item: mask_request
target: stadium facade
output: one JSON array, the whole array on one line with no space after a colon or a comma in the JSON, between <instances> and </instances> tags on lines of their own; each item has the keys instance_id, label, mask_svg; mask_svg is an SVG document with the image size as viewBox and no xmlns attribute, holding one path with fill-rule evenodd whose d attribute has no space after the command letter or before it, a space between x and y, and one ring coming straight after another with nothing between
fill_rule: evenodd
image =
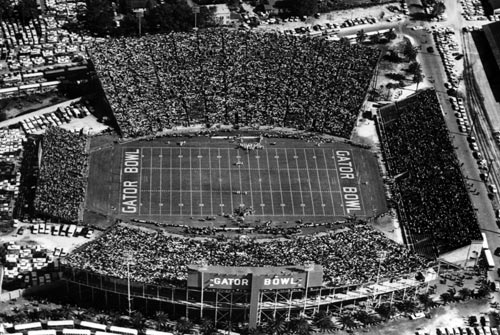
<instances>
[{"instance_id":1,"label":"stadium facade","mask_svg":"<svg viewBox=\"0 0 500 335\"><path fill-rule=\"evenodd\" d=\"M130 299L132 310L140 310L148 315L162 309L171 316L180 317L184 316L193 320L208 319L217 322L230 321L234 323L248 324L249 328L280 318L289 319L295 316L306 314L313 314L321 310L328 311L340 311L362 301L367 301L374 305L384 302L392 302L399 298L416 294L418 289L426 286L432 280L436 279L436 272L431 267L424 273L415 273L402 278L380 278L378 282L334 287L326 286L323 282L323 267L315 264L307 264L303 266L264 267L233 267L194 265L188 266L188 281L166 286L133 282L101 275L93 272L63 266L63 276L67 289L65 293L76 298L81 302L110 308L127 309Z\"/></svg>"},{"instance_id":2,"label":"stadium facade","mask_svg":"<svg viewBox=\"0 0 500 335\"><path fill-rule=\"evenodd\" d=\"M497 65L500 70L500 22L494 22L483 26L483 30L487 39L489 45L492 51ZM496 1L499 3L499 8L498 10L500 14L500 1Z\"/></svg>"}]
</instances>

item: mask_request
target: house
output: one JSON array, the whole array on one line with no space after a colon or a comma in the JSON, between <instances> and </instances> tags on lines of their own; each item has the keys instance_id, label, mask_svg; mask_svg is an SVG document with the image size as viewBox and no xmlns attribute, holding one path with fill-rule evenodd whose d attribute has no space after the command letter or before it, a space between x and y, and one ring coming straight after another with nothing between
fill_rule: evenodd
<instances>
[{"instance_id":1,"label":"house","mask_svg":"<svg viewBox=\"0 0 500 335\"><path fill-rule=\"evenodd\" d=\"M215 21L218 25L227 25L231 24L231 12L226 4L218 4L214 5L206 5L207 9L208 9L213 12L214 17Z\"/></svg>"},{"instance_id":2,"label":"house","mask_svg":"<svg viewBox=\"0 0 500 335\"><path fill-rule=\"evenodd\" d=\"M282 0L267 0L267 2L262 6L265 13L269 15L278 15L281 13L282 13L284 7L281 3L284 1Z\"/></svg>"},{"instance_id":3,"label":"house","mask_svg":"<svg viewBox=\"0 0 500 335\"><path fill-rule=\"evenodd\" d=\"M241 22L242 22L243 18L242 18L241 14L233 12L230 13L229 24L237 24Z\"/></svg>"}]
</instances>

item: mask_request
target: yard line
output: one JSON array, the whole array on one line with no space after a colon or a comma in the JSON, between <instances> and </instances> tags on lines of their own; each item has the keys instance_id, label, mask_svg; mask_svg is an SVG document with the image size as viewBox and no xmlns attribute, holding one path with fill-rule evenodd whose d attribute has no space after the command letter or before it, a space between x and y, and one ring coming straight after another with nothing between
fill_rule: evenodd
<instances>
[{"instance_id":1,"label":"yard line","mask_svg":"<svg viewBox=\"0 0 500 335\"><path fill-rule=\"evenodd\" d=\"M315 159L316 173L317 175L318 185L320 189L320 193L321 205L324 217L325 215L326 217L325 209L325 205L322 193L322 188L319 174L318 167L317 159ZM315 148L313 148L313 155L318 158L318 157L316 154Z\"/></svg>"},{"instance_id":2,"label":"yard line","mask_svg":"<svg viewBox=\"0 0 500 335\"><path fill-rule=\"evenodd\" d=\"M191 148L189 148L189 176L190 190L192 191L193 189L192 172L192 165ZM193 192L191 192L190 193L190 212L192 217L193 215L193 198L192 196Z\"/></svg>"},{"instance_id":3,"label":"yard line","mask_svg":"<svg viewBox=\"0 0 500 335\"><path fill-rule=\"evenodd\" d=\"M303 198L301 184L300 173L298 169L297 170L298 176L299 188L300 192L301 200L302 215L305 215L305 210L304 206L305 206ZM298 157L297 154L296 149L294 149L294 155ZM298 167L298 161L297 163L297 169Z\"/></svg>"},{"instance_id":4,"label":"yard line","mask_svg":"<svg viewBox=\"0 0 500 335\"><path fill-rule=\"evenodd\" d=\"M220 188L219 186L220 195L220 207L221 211L221 214L223 211L223 207L221 207L221 206L223 203L222 185L221 168L221 159L218 159L219 171L219 182ZM220 148L218 148L218 156L221 157L220 150Z\"/></svg>"},{"instance_id":5,"label":"yard line","mask_svg":"<svg viewBox=\"0 0 500 335\"><path fill-rule=\"evenodd\" d=\"M162 169L161 171L163 157L162 150L161 146L160 149L160 182L159 184L160 188L159 201L159 212L161 216L161 210L163 205L162 202L162 191L161 193L162 187Z\"/></svg>"},{"instance_id":6,"label":"yard line","mask_svg":"<svg viewBox=\"0 0 500 335\"><path fill-rule=\"evenodd\" d=\"M264 150L266 151L267 165L267 169L269 177L269 183L271 198L271 203L273 214L274 215L275 215L274 206L274 202L272 188L271 182L270 167L269 161L268 150Z\"/></svg>"},{"instance_id":7,"label":"yard line","mask_svg":"<svg viewBox=\"0 0 500 335\"><path fill-rule=\"evenodd\" d=\"M250 170L250 152L247 152L248 168L248 174L250 189L251 207L255 212L255 210L253 197L253 193L252 180Z\"/></svg>"},{"instance_id":8,"label":"yard line","mask_svg":"<svg viewBox=\"0 0 500 335\"><path fill-rule=\"evenodd\" d=\"M149 215L151 215L152 211L152 191L151 193L152 187L152 169L150 171L150 182L149 193L150 197L149 206ZM153 162L153 150L151 147L150 164L151 168L152 168Z\"/></svg>"},{"instance_id":9,"label":"yard line","mask_svg":"<svg viewBox=\"0 0 500 335\"><path fill-rule=\"evenodd\" d=\"M143 157L143 148L140 148L141 155L140 160L140 164L141 170L139 174L139 191L140 189L139 196L139 207L138 214L140 215L142 204L141 204L142 186L142 175Z\"/></svg>"},{"instance_id":10,"label":"yard line","mask_svg":"<svg viewBox=\"0 0 500 335\"><path fill-rule=\"evenodd\" d=\"M179 206L181 203L182 205L182 149L180 146L179 151L179 172L179 184L180 182L179 191L180 195L179 204L178 204L180 211L180 215L182 215L183 206Z\"/></svg>"},{"instance_id":11,"label":"yard line","mask_svg":"<svg viewBox=\"0 0 500 335\"><path fill-rule=\"evenodd\" d=\"M211 157L211 151L209 147L208 149L208 156L209 166L210 184L210 200L211 216L214 216L213 207L213 193L212 180L212 176ZM201 174L201 169L200 172Z\"/></svg>"},{"instance_id":12,"label":"yard line","mask_svg":"<svg viewBox=\"0 0 500 335\"><path fill-rule=\"evenodd\" d=\"M203 206L200 205L202 204L203 204L202 185L202 178L201 163L202 159L200 158L198 158L199 162L199 167L200 185L200 204L199 203L200 211L200 215L203 216ZM201 156L201 149L199 149L199 154L197 155Z\"/></svg>"},{"instance_id":13,"label":"yard line","mask_svg":"<svg viewBox=\"0 0 500 335\"><path fill-rule=\"evenodd\" d=\"M345 210L345 205L343 197L344 197L342 190L342 188L340 184L340 178L338 170L338 167L336 159L332 159L334 160L337 177L337 182L338 180L339 187L341 191L340 194L341 194L341 198L343 213L344 217L346 215ZM335 157L335 153L333 149L332 150L332 156ZM352 158L352 154L351 152L351 156Z\"/></svg>"},{"instance_id":14,"label":"yard line","mask_svg":"<svg viewBox=\"0 0 500 335\"><path fill-rule=\"evenodd\" d=\"M177 167L162 167L161 170L172 170L170 169L176 170L179 168ZM159 167L154 167L152 168L146 167L141 168L146 171L146 170L149 171L150 169L155 170L160 170L160 169ZM234 170L234 168L227 168L221 167L221 170ZM302 171L306 171L308 169L302 168L298 168L294 170ZM319 171L325 171L329 169L322 168L318 168ZM256 171L259 169L255 168L251 168L248 170L252 171ZM202 167L201 170L207 170L208 172L209 168L207 167ZM290 150L292 149L287 149Z\"/></svg>"},{"instance_id":15,"label":"yard line","mask_svg":"<svg viewBox=\"0 0 500 335\"><path fill-rule=\"evenodd\" d=\"M189 193L187 192L197 193L200 191L198 190L183 190L183 193ZM154 192L168 192L165 190L161 190L155 189L157 190L151 190ZM322 191L316 190L311 191L314 193L319 193ZM300 193L300 191L296 190L298 191L291 191L289 192L296 193ZM332 193L342 193L339 191L332 191ZM278 192L277 190L276 192Z\"/></svg>"},{"instance_id":16,"label":"yard line","mask_svg":"<svg viewBox=\"0 0 500 335\"><path fill-rule=\"evenodd\" d=\"M278 177L279 183L280 192L281 200L280 206L281 206L283 215L284 217L285 213L284 206L281 205L287 205L285 204L284 204L284 200L282 190L282 186L280 172L279 162L279 158L276 158L277 168ZM278 151L279 150L275 149L275 153L276 157L279 157Z\"/></svg>"},{"instance_id":17,"label":"yard line","mask_svg":"<svg viewBox=\"0 0 500 335\"><path fill-rule=\"evenodd\" d=\"M314 205L314 200L313 196L311 183L309 169L308 164L307 160L308 162L306 150L304 147L304 151L306 166L307 174L308 178L308 182L310 190L311 199L311 203L313 211L313 215L316 215Z\"/></svg>"},{"instance_id":18,"label":"yard line","mask_svg":"<svg viewBox=\"0 0 500 335\"><path fill-rule=\"evenodd\" d=\"M172 169L170 169L170 178L169 182L170 188L170 197L169 201L170 213L168 214L172 215L172 201L173 197L172 188ZM172 166L172 158L173 154L172 152L172 148L170 148L169 159L169 163L171 168Z\"/></svg>"},{"instance_id":19,"label":"yard line","mask_svg":"<svg viewBox=\"0 0 500 335\"><path fill-rule=\"evenodd\" d=\"M239 165L237 166L239 178L240 190L240 205L243 204L244 204L243 199L243 191L244 191L242 186L241 171L241 165ZM241 157L239 151L239 149L237 149L237 156ZM241 161L241 159L239 158L237 158L237 161Z\"/></svg>"},{"instance_id":20,"label":"yard line","mask_svg":"<svg viewBox=\"0 0 500 335\"><path fill-rule=\"evenodd\" d=\"M287 163L287 170L289 182L290 189L290 193L292 205L292 211L293 215L295 215L295 211L294 209L295 207L293 194L292 189L291 177L290 170L290 166L288 158L287 149L283 149L285 150L285 155Z\"/></svg>"},{"instance_id":21,"label":"yard line","mask_svg":"<svg viewBox=\"0 0 500 335\"><path fill-rule=\"evenodd\" d=\"M358 186L359 194L360 206L362 209L365 216L367 215L365 206L363 204L362 194L361 190L360 175L359 168L358 170L356 167L355 172L358 176ZM351 157L353 170L355 168L354 155L353 156L351 151Z\"/></svg>"},{"instance_id":22,"label":"yard line","mask_svg":"<svg viewBox=\"0 0 500 335\"><path fill-rule=\"evenodd\" d=\"M257 163L259 178L259 184L260 190L261 202L259 205L262 211L262 215L264 215L264 207L260 205L264 204L265 205L263 201L262 184L262 179L260 167L260 156L259 149L257 149L257 156L259 156L259 158L255 158L257 159Z\"/></svg>"},{"instance_id":23,"label":"yard line","mask_svg":"<svg viewBox=\"0 0 500 335\"><path fill-rule=\"evenodd\" d=\"M328 169L326 169L328 182L329 189L330 193L329 192L332 203L332 205L333 215L336 216L335 208L334 204L333 193L331 186L330 177ZM325 166L329 166L327 164L327 158L324 149L321 149L323 153L323 155L325 162Z\"/></svg>"},{"instance_id":24,"label":"yard line","mask_svg":"<svg viewBox=\"0 0 500 335\"><path fill-rule=\"evenodd\" d=\"M230 214L235 208L233 202L233 191L232 184L231 171L230 169L229 173L230 189L230 193L231 205ZM227 148L228 157L228 161L227 159L229 165L227 166L231 167L230 156L230 150L231 149Z\"/></svg>"}]
</instances>

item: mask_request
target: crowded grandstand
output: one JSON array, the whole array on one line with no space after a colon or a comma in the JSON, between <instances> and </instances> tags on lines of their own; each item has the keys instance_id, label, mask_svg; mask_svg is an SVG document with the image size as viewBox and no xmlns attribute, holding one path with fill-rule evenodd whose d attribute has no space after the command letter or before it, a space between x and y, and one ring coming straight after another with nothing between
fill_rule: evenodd
<instances>
[{"instance_id":1,"label":"crowded grandstand","mask_svg":"<svg viewBox=\"0 0 500 335\"><path fill-rule=\"evenodd\" d=\"M383 137L383 148L386 164L392 177L392 189L397 196L400 218L408 231L409 237L407 243L422 253L432 256L470 244L471 240L482 240L477 220L477 216L468 194L458 160L451 142L436 94L435 90L425 90L395 104L381 109L380 127Z\"/></svg>"},{"instance_id":2,"label":"crowded grandstand","mask_svg":"<svg viewBox=\"0 0 500 335\"><path fill-rule=\"evenodd\" d=\"M132 252L136 264L132 270L131 277L134 281L167 285L172 283L184 285L187 278L187 266L198 262L204 258L209 265L234 266L257 266L268 267L301 264L313 260L324 267L324 281L329 285L354 285L375 280L377 276L379 252L386 252L385 258L381 265L380 277L389 278L397 277L404 273L409 273L421 270L427 265L425 260L417 256L404 247L386 238L384 234L362 223L343 230L320 234L304 236L293 239L279 239L267 241L251 240L244 242L232 239L216 240L210 239L198 240L161 234L153 231L146 231L122 225L116 226L106 234L67 257L65 263L72 267L84 269L104 275L123 279L127 278L127 266L122 257L127 250Z\"/></svg>"},{"instance_id":3,"label":"crowded grandstand","mask_svg":"<svg viewBox=\"0 0 500 335\"><path fill-rule=\"evenodd\" d=\"M73 133L61 128L53 127L49 127L44 136L41 145L43 154L42 155L40 169L34 202L34 206L37 212L41 215L68 221L74 222L78 221L80 210L85 198L86 185L87 181L86 177L88 161L87 144L88 146L87 136L77 133Z\"/></svg>"},{"instance_id":4,"label":"crowded grandstand","mask_svg":"<svg viewBox=\"0 0 500 335\"><path fill-rule=\"evenodd\" d=\"M264 125L305 129L349 138L379 57L379 50L363 46L329 42L302 37L288 36L264 33L218 30L206 30L195 34L176 33L165 35L146 36L140 39L121 38L95 44L90 49L90 55L108 102L115 116L123 136L134 137L154 134L173 127L200 124L210 126L219 124L239 126L257 126Z\"/></svg>"}]
</instances>

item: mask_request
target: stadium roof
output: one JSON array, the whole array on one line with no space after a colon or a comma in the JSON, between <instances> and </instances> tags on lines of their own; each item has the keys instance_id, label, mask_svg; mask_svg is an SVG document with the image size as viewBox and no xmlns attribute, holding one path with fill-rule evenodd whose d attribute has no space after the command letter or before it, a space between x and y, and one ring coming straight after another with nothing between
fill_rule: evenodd
<instances>
[{"instance_id":1,"label":"stadium roof","mask_svg":"<svg viewBox=\"0 0 500 335\"><path fill-rule=\"evenodd\" d=\"M492 51L497 64L500 70L500 22L495 22L482 26L489 44ZM500 0L496 0L498 1L500 5Z\"/></svg>"},{"instance_id":2,"label":"stadium roof","mask_svg":"<svg viewBox=\"0 0 500 335\"><path fill-rule=\"evenodd\" d=\"M217 273L227 275L245 275L251 273L255 275L277 275L286 273L301 272L305 272L306 270L305 266L296 265L294 266L286 266L264 267L241 267L233 266L229 267L227 266L207 266L204 271L211 273ZM321 272L324 268L320 265L316 264L312 264L311 270L315 272ZM188 265L188 270L198 271L202 268L198 265Z\"/></svg>"},{"instance_id":3,"label":"stadium roof","mask_svg":"<svg viewBox=\"0 0 500 335\"><path fill-rule=\"evenodd\" d=\"M489 2L494 12L496 9L500 9L500 0L490 0L487 2Z\"/></svg>"}]
</instances>

